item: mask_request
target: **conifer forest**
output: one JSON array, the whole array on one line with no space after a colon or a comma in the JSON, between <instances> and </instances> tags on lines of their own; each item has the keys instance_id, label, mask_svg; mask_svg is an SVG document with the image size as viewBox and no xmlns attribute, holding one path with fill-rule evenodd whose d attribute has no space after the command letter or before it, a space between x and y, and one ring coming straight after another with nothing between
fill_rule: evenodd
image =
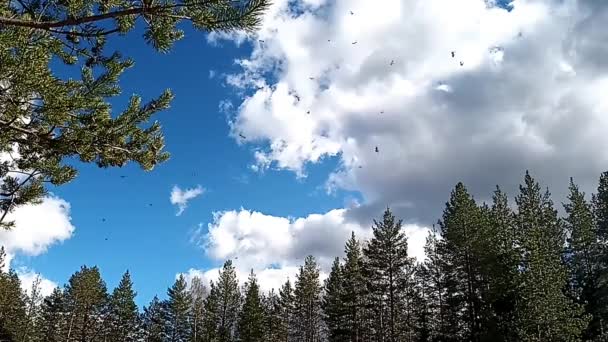
<instances>
[{"instance_id":1,"label":"conifer forest","mask_svg":"<svg viewBox=\"0 0 608 342\"><path fill-rule=\"evenodd\" d=\"M367 241L359 240L354 234L345 242L343 255L336 256L329 276L321 283L319 268L312 254L304 260L294 281L287 280L281 288L263 294L253 271L241 288L232 261L226 260L216 282L207 283L196 277L189 282L181 275L168 290L164 301L156 297L144 308L135 305L136 287L127 271L116 288L108 290L96 266L84 266L73 274L62 288L56 288L49 297L42 298L35 283L29 291L23 291L16 273L11 271L0 273L0 317L2 341L131 341L162 342L193 341L210 342L247 341L305 342L336 341L608 341L608 172L601 175L596 193L586 196L571 179L568 198L563 204L563 215L558 214L559 206L528 172L513 200L497 186L490 203L478 203L461 182L455 186L433 231L429 233L425 246L426 260L416 260L408 255L408 241L402 229L402 222L387 209L381 218L373 221L373 237Z\"/></svg>"}]
</instances>

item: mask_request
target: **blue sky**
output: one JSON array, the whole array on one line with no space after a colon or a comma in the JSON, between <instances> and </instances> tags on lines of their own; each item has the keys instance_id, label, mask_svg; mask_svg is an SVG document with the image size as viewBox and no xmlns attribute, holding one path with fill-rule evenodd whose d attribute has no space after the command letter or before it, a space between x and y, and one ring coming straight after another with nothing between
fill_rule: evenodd
<instances>
[{"instance_id":1,"label":"blue sky","mask_svg":"<svg viewBox=\"0 0 608 342\"><path fill-rule=\"evenodd\" d=\"M606 93L608 89L608 39L603 30L608 16L608 1L517 0L507 10L506 1L468 0L385 0L382 7L368 0L275 0L256 35L266 43L251 39L238 46L239 35L220 38L218 46L208 44L206 35L186 29L186 37L167 55L157 54L136 33L113 41L114 47L137 62L122 78L123 95L114 101L117 110L123 108L129 94L138 93L148 100L168 87L177 95L170 109L155 117L162 123L171 160L147 174L132 164L122 169L101 170L91 165L81 166L79 179L52 192L69 203L73 236L65 228L67 220L48 229L48 237L37 239L33 233L15 240L0 233L17 256L10 266L28 268L61 285L82 265L98 265L111 289L126 269L130 269L139 293L138 304L145 305L154 294L163 295L178 273L212 279L224 259L239 257L235 265L243 280L253 267L264 289L275 287L293 274L307 253L314 253L325 275L352 230L363 238L369 237L371 223L388 205L404 221L411 254L421 260L429 227L439 218L450 189L462 180L479 201L488 200L497 183L513 198L526 170L551 189L556 205L563 201L571 175L588 194L594 191L599 174L608 168L608 129ZM169 200L174 185L184 190L200 185L207 191L190 202L181 217ZM41 231L46 219L61 217L42 212L39 220L25 220L21 232ZM229 134L231 126L254 142L240 146ZM228 116L218 108L223 100L234 104ZM34 240L47 251L32 248L27 241ZM264 172L253 172L251 164Z\"/></svg>"},{"instance_id":2,"label":"blue sky","mask_svg":"<svg viewBox=\"0 0 608 342\"><path fill-rule=\"evenodd\" d=\"M178 42L169 54L158 54L133 32L127 37L116 37L110 45L136 61L135 67L127 71L121 79L123 94L114 102L115 110L123 108L128 95L135 93L148 100L170 87L176 95L170 109L154 117L161 122L166 139L166 148L171 154L171 159L151 172L145 172L134 164L121 169L100 169L92 165L79 165L80 175L74 182L51 191L71 204L72 223L76 228L74 236L62 244L52 248L44 255L29 258L20 256L13 266L27 265L55 282L62 283L82 265L98 265L111 289L125 270L129 269L137 288L140 304L146 303L156 294L164 296L165 289L173 283L176 273L192 267L205 268L219 264L208 260L200 246L191 242L192 232L199 224L206 226L212 219L212 212L245 207L280 216L301 216L342 206L344 197L326 195L322 186L328 173L337 163L331 159L309 168L307 178L298 180L294 174L286 171L269 171L262 174L253 172L249 167L252 162L249 145L240 146L230 137L227 114L220 111L219 103L226 100L238 102L235 91L224 85L220 77L209 78L210 69L217 74L235 72L234 59L246 56L251 52L251 45L225 42L220 45L207 43L206 34L186 28L186 38ZM184 189L201 185L205 190L204 194L192 200L183 214L177 218L176 209L168 199L174 184Z\"/></svg>"}]
</instances>

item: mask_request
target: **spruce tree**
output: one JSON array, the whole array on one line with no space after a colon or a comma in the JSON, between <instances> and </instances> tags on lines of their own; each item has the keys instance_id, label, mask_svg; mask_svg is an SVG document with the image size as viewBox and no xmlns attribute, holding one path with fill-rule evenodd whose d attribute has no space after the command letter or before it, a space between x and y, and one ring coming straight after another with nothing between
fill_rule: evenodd
<instances>
[{"instance_id":1,"label":"spruce tree","mask_svg":"<svg viewBox=\"0 0 608 342\"><path fill-rule=\"evenodd\" d=\"M483 333L481 321L483 305L482 292L484 286L481 272L483 251L487 246L487 240L484 235L484 226L480 210L475 201L462 183L458 183L452 192L444 210L442 219L439 223L444 245L443 251L448 254L447 258L451 260L452 266L451 272L454 272L455 280L453 287L448 288L448 296L456 301L452 304L462 309L458 318L465 328L461 331L464 339L472 341L479 341Z\"/></svg>"},{"instance_id":2,"label":"spruce tree","mask_svg":"<svg viewBox=\"0 0 608 342\"><path fill-rule=\"evenodd\" d=\"M191 335L191 314L190 310L192 305L191 297L187 287L187 283L183 275L180 275L172 286L172 287L167 290L168 298L165 307L165 318L166 322L165 339L169 342L184 342L188 341Z\"/></svg>"},{"instance_id":3,"label":"spruce tree","mask_svg":"<svg viewBox=\"0 0 608 342\"><path fill-rule=\"evenodd\" d=\"M238 326L239 330L239 341L246 342L263 342L264 332L264 310L260 296L259 288L256 277L252 269L245 287L245 296L242 309L240 315Z\"/></svg>"},{"instance_id":4,"label":"spruce tree","mask_svg":"<svg viewBox=\"0 0 608 342\"><path fill-rule=\"evenodd\" d=\"M301 266L296 278L294 293L294 313L293 317L294 329L293 341L300 342L317 342L322 341L323 335L323 331L321 303L321 293L322 289L319 277L319 269L314 256L307 256L303 266Z\"/></svg>"},{"instance_id":5,"label":"spruce tree","mask_svg":"<svg viewBox=\"0 0 608 342\"><path fill-rule=\"evenodd\" d=\"M238 320L239 311L241 304L241 297L236 271L230 259L224 263L224 265L220 273L216 288L218 301L218 316L217 337L219 342L226 342L233 341L236 337L236 331Z\"/></svg>"},{"instance_id":6,"label":"spruce tree","mask_svg":"<svg viewBox=\"0 0 608 342\"><path fill-rule=\"evenodd\" d=\"M345 328L351 342L363 341L364 337L365 297L366 290L365 287L365 280L363 274L363 258L360 244L353 231L345 246L345 254L344 265L342 269L343 285L342 301L345 310L344 315L344 322Z\"/></svg>"},{"instance_id":7,"label":"spruce tree","mask_svg":"<svg viewBox=\"0 0 608 342\"><path fill-rule=\"evenodd\" d=\"M504 341L515 341L517 337L514 317L515 311L515 304L518 300L520 252L518 245L518 236L513 213L509 206L508 197L498 186L493 195L493 202L490 208L484 207L483 211L486 221L486 238L483 256L482 271L487 288L484 294L484 299L487 305L483 314L483 321L485 328L485 340Z\"/></svg>"},{"instance_id":8,"label":"spruce tree","mask_svg":"<svg viewBox=\"0 0 608 342\"><path fill-rule=\"evenodd\" d=\"M208 342L214 342L218 341L218 330L221 323L220 320L220 298L219 291L217 287L213 281L211 281L209 294L206 298L204 304L204 308L205 314L203 318L203 328L204 336L203 341Z\"/></svg>"},{"instance_id":9,"label":"spruce tree","mask_svg":"<svg viewBox=\"0 0 608 342\"><path fill-rule=\"evenodd\" d=\"M575 341L579 339L588 322L587 317L582 317L583 311L581 306L573 302L563 292L567 285L568 278L566 270L561 260L562 251L565 243L563 224L558 218L548 190L543 195L539 184L526 172L524 185L520 185L520 194L515 198L518 210L516 217L516 225L521 234L520 244L523 258L521 266L521 298L517 303L517 325L519 332L519 341Z\"/></svg>"},{"instance_id":10,"label":"spruce tree","mask_svg":"<svg viewBox=\"0 0 608 342\"><path fill-rule=\"evenodd\" d=\"M294 320L295 308L295 303L294 290L288 278L279 291L279 297L278 301L279 309L279 313L281 318L278 329L279 341L284 342L289 342L293 341L295 324Z\"/></svg>"},{"instance_id":11,"label":"spruce tree","mask_svg":"<svg viewBox=\"0 0 608 342\"><path fill-rule=\"evenodd\" d=\"M402 229L402 221L395 218L390 209L386 209L380 222L374 220L373 237L364 249L365 261L365 272L367 279L367 288L370 293L377 320L374 327L377 340L386 340L390 342L405 341L412 341L414 332L412 325L413 320L411 316L413 309L410 304L413 297L414 286L413 281L413 259L407 256L407 239Z\"/></svg>"},{"instance_id":12,"label":"spruce tree","mask_svg":"<svg viewBox=\"0 0 608 342\"><path fill-rule=\"evenodd\" d=\"M103 340L103 336L106 325L105 319L107 315L108 296L105 283L102 278L97 267L90 267L82 266L80 270L73 274L64 289L67 318L67 340L88 341L98 341Z\"/></svg>"},{"instance_id":13,"label":"spruce tree","mask_svg":"<svg viewBox=\"0 0 608 342\"><path fill-rule=\"evenodd\" d=\"M155 296L147 307L144 307L143 313L141 316L140 320L142 327L142 340L145 342L165 342L164 334L166 325L165 308L165 303L162 302Z\"/></svg>"},{"instance_id":14,"label":"spruce tree","mask_svg":"<svg viewBox=\"0 0 608 342\"><path fill-rule=\"evenodd\" d=\"M349 341L349 335L346 323L346 308L343 301L344 295L344 283L343 270L339 258L335 258L329 275L324 284L324 294L322 304L324 315L325 326L327 327L329 342L338 342Z\"/></svg>"},{"instance_id":15,"label":"spruce tree","mask_svg":"<svg viewBox=\"0 0 608 342\"><path fill-rule=\"evenodd\" d=\"M207 294L207 289L204 284L202 279L198 277L193 277L190 283L189 292L192 304L191 311L191 336L190 341L195 342L199 342L204 340L204 318L205 314L204 305Z\"/></svg>"},{"instance_id":16,"label":"spruce tree","mask_svg":"<svg viewBox=\"0 0 608 342\"><path fill-rule=\"evenodd\" d=\"M108 338L111 341L123 341L125 342L136 341L137 337L139 320L138 308L134 301L136 294L133 288L133 284L131 280L130 274L127 270L123 275L119 284L114 290L110 298L109 316L107 320Z\"/></svg>"}]
</instances>

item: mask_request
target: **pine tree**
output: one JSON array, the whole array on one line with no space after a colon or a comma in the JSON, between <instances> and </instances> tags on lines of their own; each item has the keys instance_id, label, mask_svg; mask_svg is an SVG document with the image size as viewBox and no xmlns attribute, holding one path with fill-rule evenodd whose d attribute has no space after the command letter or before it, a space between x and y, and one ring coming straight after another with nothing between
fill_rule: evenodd
<instances>
[{"instance_id":1,"label":"pine tree","mask_svg":"<svg viewBox=\"0 0 608 342\"><path fill-rule=\"evenodd\" d=\"M172 287L167 290L168 298L166 305L165 317L166 323L165 337L168 342L184 342L188 341L191 335L191 321L190 319L192 302L185 278L181 274L175 282Z\"/></svg>"},{"instance_id":2,"label":"pine tree","mask_svg":"<svg viewBox=\"0 0 608 342\"><path fill-rule=\"evenodd\" d=\"M463 325L462 334L464 339L471 341L479 341L483 333L481 323L482 311L484 303L482 299L483 279L481 274L482 260L482 252L487 246L487 240L483 234L485 228L479 208L470 194L462 183L458 183L453 191L444 211L442 219L439 223L444 245L443 251L448 254L447 258L451 260L452 266L451 272L454 272L455 280L454 287L448 288L448 296L456 301L452 304L462 309L459 319Z\"/></svg>"},{"instance_id":3,"label":"pine tree","mask_svg":"<svg viewBox=\"0 0 608 342\"><path fill-rule=\"evenodd\" d=\"M278 302L279 308L279 313L281 318L278 329L279 341L284 342L290 342L294 340L294 332L295 324L294 320L295 308L295 303L294 290L289 280L289 278L279 291L279 298Z\"/></svg>"},{"instance_id":4,"label":"pine tree","mask_svg":"<svg viewBox=\"0 0 608 342\"><path fill-rule=\"evenodd\" d=\"M353 231L345 246L345 255L344 264L342 272L343 278L343 292L341 300L345 308L344 319L345 328L351 342L358 342L364 340L364 324L363 322L365 306L365 280L363 276L363 258L360 244Z\"/></svg>"},{"instance_id":5,"label":"pine tree","mask_svg":"<svg viewBox=\"0 0 608 342\"><path fill-rule=\"evenodd\" d=\"M137 306L134 301L136 294L133 288L133 284L131 280L130 273L127 271L123 276L118 286L114 290L110 298L109 316L107 321L108 337L109 341L121 341L128 342L137 340L139 314Z\"/></svg>"},{"instance_id":6,"label":"pine tree","mask_svg":"<svg viewBox=\"0 0 608 342\"><path fill-rule=\"evenodd\" d=\"M278 296L273 288L268 294L262 298L262 303L264 311L264 328L263 341L274 342L282 342L281 335L281 322L283 318L281 316L281 309Z\"/></svg>"},{"instance_id":7,"label":"pine tree","mask_svg":"<svg viewBox=\"0 0 608 342\"><path fill-rule=\"evenodd\" d=\"M12 269L4 273L0 267L0 341L10 341L17 340L21 334L27 323L25 296L21 288L21 283L16 273ZM0 265L4 264L4 248L0 249Z\"/></svg>"},{"instance_id":8,"label":"pine tree","mask_svg":"<svg viewBox=\"0 0 608 342\"><path fill-rule=\"evenodd\" d=\"M294 294L294 313L293 317L294 329L294 337L293 341L302 342L315 342L322 341L323 335L322 315L321 304L321 292L322 290L319 277L319 269L314 256L307 256L303 266L301 266L296 278Z\"/></svg>"},{"instance_id":9,"label":"pine tree","mask_svg":"<svg viewBox=\"0 0 608 342\"><path fill-rule=\"evenodd\" d=\"M137 23L143 24L144 40L157 50L165 52L185 34L176 26L185 20L192 22L196 30L217 31L253 30L261 21L262 15L271 3L267 0L233 1L182 1L160 2L128 0L111 1L87 0L73 2L57 1L22 0L13 2L2 2L0 9L0 115L0 153L11 153L15 158L6 162L0 171L0 227L12 227L12 222L6 222L7 214L18 206L39 201L44 196L46 182L57 186L75 179L77 170L65 161L74 158L86 163L94 163L101 167L122 166L132 161L147 170L168 159L168 154L164 150L164 139L158 122L150 123L151 116L169 106L172 96L168 90L151 102L142 105L141 97L133 96L126 109L121 114L112 113L112 98L120 94L119 78L123 71L134 65L132 60L122 58L118 51L105 51L107 41L134 29ZM80 73L80 79L63 77L69 71ZM16 178L12 172L26 172L26 178Z\"/></svg>"},{"instance_id":10,"label":"pine tree","mask_svg":"<svg viewBox=\"0 0 608 342\"><path fill-rule=\"evenodd\" d=\"M402 230L402 220L397 221L388 208L384 213L382 222L374 220L373 237L364 249L365 261L365 273L368 282L367 286L375 310L374 314L377 320L375 327L376 340L384 340L384 335L389 342L406 341L413 341L414 330L411 324L413 322L411 302L414 290L413 279L413 259L407 256L407 239Z\"/></svg>"},{"instance_id":11,"label":"pine tree","mask_svg":"<svg viewBox=\"0 0 608 342\"><path fill-rule=\"evenodd\" d=\"M608 341L608 172L603 172L600 177L597 193L593 196L592 203L593 215L595 222L595 231L597 235L594 261L596 272L594 281L596 288L589 301L587 308L588 312L593 313L593 318L588 329L588 333L593 336L602 341Z\"/></svg>"},{"instance_id":12,"label":"pine tree","mask_svg":"<svg viewBox=\"0 0 608 342\"><path fill-rule=\"evenodd\" d=\"M516 217L516 224L521 234L521 245L523 260L521 267L521 298L517 303L517 313L519 340L524 341L574 341L580 338L582 330L587 326L587 318L582 316L583 311L580 305L573 303L563 292L567 284L567 272L561 261L561 255L565 240L563 224L558 218L548 190L543 195L538 184L526 171L525 184L520 186L520 194L515 198L518 209Z\"/></svg>"},{"instance_id":13,"label":"pine tree","mask_svg":"<svg viewBox=\"0 0 608 342\"><path fill-rule=\"evenodd\" d=\"M192 335L190 341L195 342L199 342L204 340L204 318L205 314L204 305L207 294L207 289L204 284L202 279L198 277L193 277L190 283L189 292L192 301L191 314L191 333Z\"/></svg>"},{"instance_id":14,"label":"pine tree","mask_svg":"<svg viewBox=\"0 0 608 342\"><path fill-rule=\"evenodd\" d=\"M236 331L238 320L239 311L241 303L241 297L236 271L231 260L225 262L220 273L216 288L218 301L218 315L217 336L219 342L225 342L234 341L236 337Z\"/></svg>"},{"instance_id":15,"label":"pine tree","mask_svg":"<svg viewBox=\"0 0 608 342\"><path fill-rule=\"evenodd\" d=\"M65 341L67 334L67 327L65 313L66 313L65 300L64 294L60 288L55 288L51 294L43 300L41 311L41 320L37 330L37 335L40 339L40 341L53 342Z\"/></svg>"},{"instance_id":16,"label":"pine tree","mask_svg":"<svg viewBox=\"0 0 608 342\"><path fill-rule=\"evenodd\" d=\"M324 288L324 294L322 304L324 315L324 319L328 332L328 342L338 342L349 341L349 335L346 323L346 308L343 301L344 296L344 282L342 266L339 258L335 258L329 276L325 281Z\"/></svg>"},{"instance_id":17,"label":"pine tree","mask_svg":"<svg viewBox=\"0 0 608 342\"><path fill-rule=\"evenodd\" d=\"M425 327L425 331L419 331L419 335L428 335L430 341L458 341L459 327L458 315L460 308L455 303L461 302L458 300L454 300L453 291L449 291L455 287L455 278L454 265L448 253L444 252L445 246L444 241L439 240L435 225L426 240L425 249L426 259L420 268L418 277L420 284L417 286L422 287L426 305L426 312L429 317L429 325Z\"/></svg>"},{"instance_id":18,"label":"pine tree","mask_svg":"<svg viewBox=\"0 0 608 342\"><path fill-rule=\"evenodd\" d=\"M491 208L483 207L483 213L487 221L485 245L482 249L483 253L482 273L488 287L484 294L484 299L487 306L483 314L483 321L485 328L485 340L502 341L513 341L517 339L514 316L515 312L515 304L518 300L519 276L519 266L521 254L518 247L518 237L514 221L514 215L509 206L507 197L498 186L493 195L493 202Z\"/></svg>"},{"instance_id":19,"label":"pine tree","mask_svg":"<svg viewBox=\"0 0 608 342\"><path fill-rule=\"evenodd\" d=\"M246 342L259 342L263 341L264 325L264 309L260 297L259 288L256 277L252 269L245 287L245 296L242 309L239 320L239 341Z\"/></svg>"},{"instance_id":20,"label":"pine tree","mask_svg":"<svg viewBox=\"0 0 608 342\"><path fill-rule=\"evenodd\" d=\"M431 289L431 285L427 280L426 270L423 263L418 263L416 266L415 279L415 295L413 303L413 308L415 320L413 324L416 338L416 341L423 342L431 341L432 328L430 304L432 299L430 295Z\"/></svg>"},{"instance_id":21,"label":"pine tree","mask_svg":"<svg viewBox=\"0 0 608 342\"><path fill-rule=\"evenodd\" d=\"M165 342L164 334L166 323L165 312L165 304L162 302L155 296L147 307L144 307L143 313L140 319L142 326L143 334L142 332L144 342Z\"/></svg>"},{"instance_id":22,"label":"pine tree","mask_svg":"<svg viewBox=\"0 0 608 342\"><path fill-rule=\"evenodd\" d=\"M26 301L26 321L19 337L19 341L36 341L41 340L41 337L37 335L41 318L41 309L43 297L41 293L41 277L37 275L31 285L29 293L27 293L25 297Z\"/></svg>"},{"instance_id":23,"label":"pine tree","mask_svg":"<svg viewBox=\"0 0 608 342\"><path fill-rule=\"evenodd\" d=\"M104 320L107 314L108 296L105 283L102 279L97 267L90 267L82 266L80 270L71 276L64 290L65 298L65 307L67 311L67 341L75 340L83 342L88 341L98 341L102 340L103 335L106 322Z\"/></svg>"},{"instance_id":24,"label":"pine tree","mask_svg":"<svg viewBox=\"0 0 608 342\"><path fill-rule=\"evenodd\" d=\"M203 322L204 330L203 328L204 336L203 341L208 342L214 342L218 341L218 328L220 324L220 298L219 291L216 285L211 280L209 295L205 298L204 306L205 314L203 318Z\"/></svg>"}]
</instances>

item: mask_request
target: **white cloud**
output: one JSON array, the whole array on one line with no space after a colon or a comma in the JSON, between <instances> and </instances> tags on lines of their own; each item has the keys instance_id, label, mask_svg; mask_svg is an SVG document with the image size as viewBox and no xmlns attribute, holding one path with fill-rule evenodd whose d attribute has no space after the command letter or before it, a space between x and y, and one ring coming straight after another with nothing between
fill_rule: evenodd
<instances>
[{"instance_id":1,"label":"white cloud","mask_svg":"<svg viewBox=\"0 0 608 342\"><path fill-rule=\"evenodd\" d=\"M255 39L264 39L264 44L254 43L251 55L237 62L243 71L229 78L228 83L251 91L238 107L231 124L232 131L243 133L254 146L254 157L258 171L274 167L290 170L300 177L305 176L307 163L317 163L329 156L339 156L342 165L328 177L328 188L359 191L363 196L362 205L348 214L361 220L376 216L386 204L397 210L398 216L427 225L437 219L450 190L456 182L463 181L480 200L487 200L496 183L500 184L513 196L526 168L551 188L558 203L566 190L568 177L573 176L589 193L608 161L608 99L608 37L604 27L608 17L608 1L514 0L511 12L483 0L385 0L381 6L366 0L338 0L329 3L323 0L298 1L276 0Z\"/></svg>"},{"instance_id":2,"label":"white cloud","mask_svg":"<svg viewBox=\"0 0 608 342\"><path fill-rule=\"evenodd\" d=\"M255 271L264 290L276 289L289 277L293 277L307 255L314 255L321 268L322 278L326 276L335 257L343 257L344 245L353 231L361 241L371 237L371 218L368 225L364 226L346 220L347 209L336 209L323 214L313 214L300 218L287 218L268 215L259 212L242 209L238 211L230 211L215 213L213 223L208 225L207 233L203 235L199 227L199 236L208 256L212 259L220 262L229 259L233 260L241 281L245 281L251 269ZM408 236L410 255L422 258L424 254L423 247L428 230L423 227L408 224L404 226L404 231ZM190 277L197 275L206 280L216 280L219 267L204 271L192 269L186 274Z\"/></svg>"},{"instance_id":3,"label":"white cloud","mask_svg":"<svg viewBox=\"0 0 608 342\"><path fill-rule=\"evenodd\" d=\"M15 255L21 254L31 256L35 256L45 253L50 246L64 241L72 237L75 227L71 224L70 209L70 204L61 198L51 196L43 198L42 203L35 205L27 205L18 207L11 213L7 215L7 220L14 220L15 225L10 231L0 230L0 246L4 246L7 254L7 260L5 260L5 272L10 267L14 267L11 263ZM40 286L41 294L45 296L50 294L57 284L26 267L18 267L16 271L22 283L23 289L29 293L36 276L40 276Z\"/></svg>"},{"instance_id":4,"label":"white cloud","mask_svg":"<svg viewBox=\"0 0 608 342\"><path fill-rule=\"evenodd\" d=\"M9 221L15 220L15 227L10 231L0 230L0 245L4 246L9 255L9 259L16 254L23 254L31 256L39 255L45 252L51 245L65 241L71 237L75 228L71 223L70 210L70 204L64 200L57 197L45 197L41 204L20 206L13 212L6 216Z\"/></svg>"},{"instance_id":5,"label":"white cloud","mask_svg":"<svg viewBox=\"0 0 608 342\"><path fill-rule=\"evenodd\" d=\"M41 296L45 297L51 294L54 289L58 286L57 283L45 278L41 275L29 269L25 268L20 268L16 271L21 282L21 287L25 290L27 294L31 294L32 287L37 278L39 278L39 282L38 286L40 291Z\"/></svg>"},{"instance_id":6,"label":"white cloud","mask_svg":"<svg viewBox=\"0 0 608 342\"><path fill-rule=\"evenodd\" d=\"M204 193L205 189L199 185L194 188L189 188L183 191L179 186L175 185L171 191L170 200L171 203L178 206L178 210L175 216L180 216L184 211L187 207L189 201L199 196Z\"/></svg>"}]
</instances>

